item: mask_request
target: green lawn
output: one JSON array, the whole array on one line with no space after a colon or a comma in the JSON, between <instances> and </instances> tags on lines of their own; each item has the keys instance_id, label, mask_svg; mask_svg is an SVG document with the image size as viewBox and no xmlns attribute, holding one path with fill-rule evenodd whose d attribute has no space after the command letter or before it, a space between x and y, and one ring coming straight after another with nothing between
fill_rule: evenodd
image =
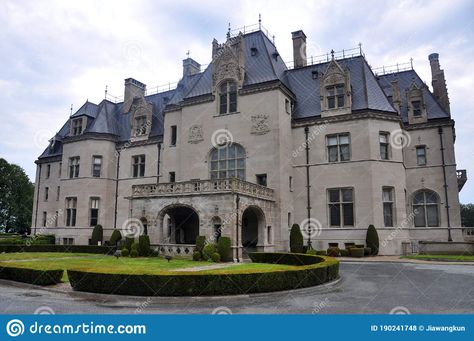
<instances>
[{"instance_id":1,"label":"green lawn","mask_svg":"<svg viewBox=\"0 0 474 341\"><path fill-rule=\"evenodd\" d=\"M400 258L410 259L431 260L438 260L443 261L441 260L456 261L474 261L474 256L470 256L452 255L415 255L411 256L404 256Z\"/></svg>"},{"instance_id":2,"label":"green lawn","mask_svg":"<svg viewBox=\"0 0 474 341\"><path fill-rule=\"evenodd\" d=\"M92 254L54 253L10 253L8 254L0 254L0 265L3 264L10 266L36 269L40 270L55 269L79 269L85 271L108 273L131 274L176 274L176 269L190 268L200 266L206 266L218 264L227 265L226 263L221 263L199 262L186 259L174 258L169 262L163 258L159 257L147 258L121 258L117 259L111 256ZM234 273L263 272L279 270L285 270L293 268L292 266L255 263L245 263L234 265L230 263L224 268L210 270L190 271L180 271L179 274L198 273ZM67 276L67 272L64 273L63 281L68 281Z\"/></svg>"}]
</instances>

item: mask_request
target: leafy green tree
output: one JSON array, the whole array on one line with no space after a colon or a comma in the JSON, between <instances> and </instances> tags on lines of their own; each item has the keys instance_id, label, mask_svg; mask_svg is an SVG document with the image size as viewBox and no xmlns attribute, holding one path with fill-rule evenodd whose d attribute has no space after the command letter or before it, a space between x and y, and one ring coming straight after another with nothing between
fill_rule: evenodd
<instances>
[{"instance_id":1,"label":"leafy green tree","mask_svg":"<svg viewBox=\"0 0 474 341\"><path fill-rule=\"evenodd\" d=\"M0 158L0 230L7 232L30 233L32 213L34 189L33 185L24 171L20 166L8 163L5 159Z\"/></svg>"},{"instance_id":2,"label":"leafy green tree","mask_svg":"<svg viewBox=\"0 0 474 341\"><path fill-rule=\"evenodd\" d=\"M470 203L472 204L461 204L461 225L467 227L474 227L474 204Z\"/></svg>"}]
</instances>

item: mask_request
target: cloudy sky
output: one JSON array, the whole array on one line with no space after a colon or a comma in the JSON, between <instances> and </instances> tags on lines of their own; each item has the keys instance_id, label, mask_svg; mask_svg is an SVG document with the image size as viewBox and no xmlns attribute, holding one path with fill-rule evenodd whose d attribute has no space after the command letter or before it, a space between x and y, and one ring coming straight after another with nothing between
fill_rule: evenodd
<instances>
[{"instance_id":1,"label":"cloudy sky","mask_svg":"<svg viewBox=\"0 0 474 341\"><path fill-rule=\"evenodd\" d=\"M211 56L211 42L213 38L223 42L229 22L233 29L257 23L258 13L262 13L262 23L274 37L281 56L288 61L292 61L291 32L302 28L308 37L308 55L318 55L331 50L349 49L361 42L369 64L374 67L408 62L412 58L416 70L429 85L431 77L427 55L433 52L439 52L441 66L445 69L453 117L456 121L456 153L458 169L468 169L472 176L461 193L461 203L474 202L474 156L473 147L474 119L470 118L474 104L474 18L474 2L469 0L435 1L322 1L277 1L273 0L223 1L95 1L48 1L0 0L0 156L23 167L33 181L35 169L34 161L47 145L48 141L69 117L71 103L76 110L87 100L97 103L103 99L106 84L110 94L123 95L123 78L133 77L145 83L150 88L177 81L182 73L182 61L189 49L192 58L203 64L209 63Z\"/></svg>"}]
</instances>

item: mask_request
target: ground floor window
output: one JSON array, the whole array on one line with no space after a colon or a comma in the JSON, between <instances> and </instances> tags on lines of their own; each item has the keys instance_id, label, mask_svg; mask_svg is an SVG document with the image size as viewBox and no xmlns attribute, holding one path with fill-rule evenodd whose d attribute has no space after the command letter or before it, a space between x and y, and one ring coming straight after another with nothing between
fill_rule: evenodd
<instances>
[{"instance_id":1,"label":"ground floor window","mask_svg":"<svg viewBox=\"0 0 474 341\"><path fill-rule=\"evenodd\" d=\"M388 188L383 188L382 193L383 210L384 224L385 227L393 227L394 225L393 212L394 214L394 196L393 192L394 192L393 188L387 187Z\"/></svg>"},{"instance_id":2,"label":"ground floor window","mask_svg":"<svg viewBox=\"0 0 474 341\"><path fill-rule=\"evenodd\" d=\"M353 188L337 188L335 189L329 189L327 194L328 200L329 219L331 227L341 227L354 226L354 203Z\"/></svg>"},{"instance_id":3,"label":"ground floor window","mask_svg":"<svg viewBox=\"0 0 474 341\"><path fill-rule=\"evenodd\" d=\"M438 195L434 192L429 190L424 190L416 193L413 198L413 207L414 221L415 227L439 227L439 199Z\"/></svg>"},{"instance_id":4,"label":"ground floor window","mask_svg":"<svg viewBox=\"0 0 474 341\"><path fill-rule=\"evenodd\" d=\"M63 238L63 244L66 245L74 245L74 238Z\"/></svg>"},{"instance_id":5,"label":"ground floor window","mask_svg":"<svg viewBox=\"0 0 474 341\"><path fill-rule=\"evenodd\" d=\"M77 198L67 198L66 201L66 226L75 226L76 224L76 216L77 202Z\"/></svg>"}]
</instances>

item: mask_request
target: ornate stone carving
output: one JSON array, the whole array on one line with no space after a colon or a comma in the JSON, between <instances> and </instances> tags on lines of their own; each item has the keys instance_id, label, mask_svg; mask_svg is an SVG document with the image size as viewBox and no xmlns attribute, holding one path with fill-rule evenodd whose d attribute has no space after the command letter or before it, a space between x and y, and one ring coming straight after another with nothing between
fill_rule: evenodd
<instances>
[{"instance_id":1,"label":"ornate stone carving","mask_svg":"<svg viewBox=\"0 0 474 341\"><path fill-rule=\"evenodd\" d=\"M197 125L197 124L190 127L189 130L188 142L191 143L198 143L204 140L203 135L203 130L202 125Z\"/></svg>"},{"instance_id":2,"label":"ornate stone carving","mask_svg":"<svg viewBox=\"0 0 474 341\"><path fill-rule=\"evenodd\" d=\"M218 44L216 40L213 43L213 76L212 74L213 86L215 87L222 81L226 79L233 79L241 86L243 82L244 74L244 41L241 35L228 39L224 44Z\"/></svg>"},{"instance_id":3,"label":"ornate stone carving","mask_svg":"<svg viewBox=\"0 0 474 341\"><path fill-rule=\"evenodd\" d=\"M251 134L262 135L268 133L270 130L270 126L268 120L269 116L267 115L254 115L256 116L251 116L252 125L251 130Z\"/></svg>"}]
</instances>

